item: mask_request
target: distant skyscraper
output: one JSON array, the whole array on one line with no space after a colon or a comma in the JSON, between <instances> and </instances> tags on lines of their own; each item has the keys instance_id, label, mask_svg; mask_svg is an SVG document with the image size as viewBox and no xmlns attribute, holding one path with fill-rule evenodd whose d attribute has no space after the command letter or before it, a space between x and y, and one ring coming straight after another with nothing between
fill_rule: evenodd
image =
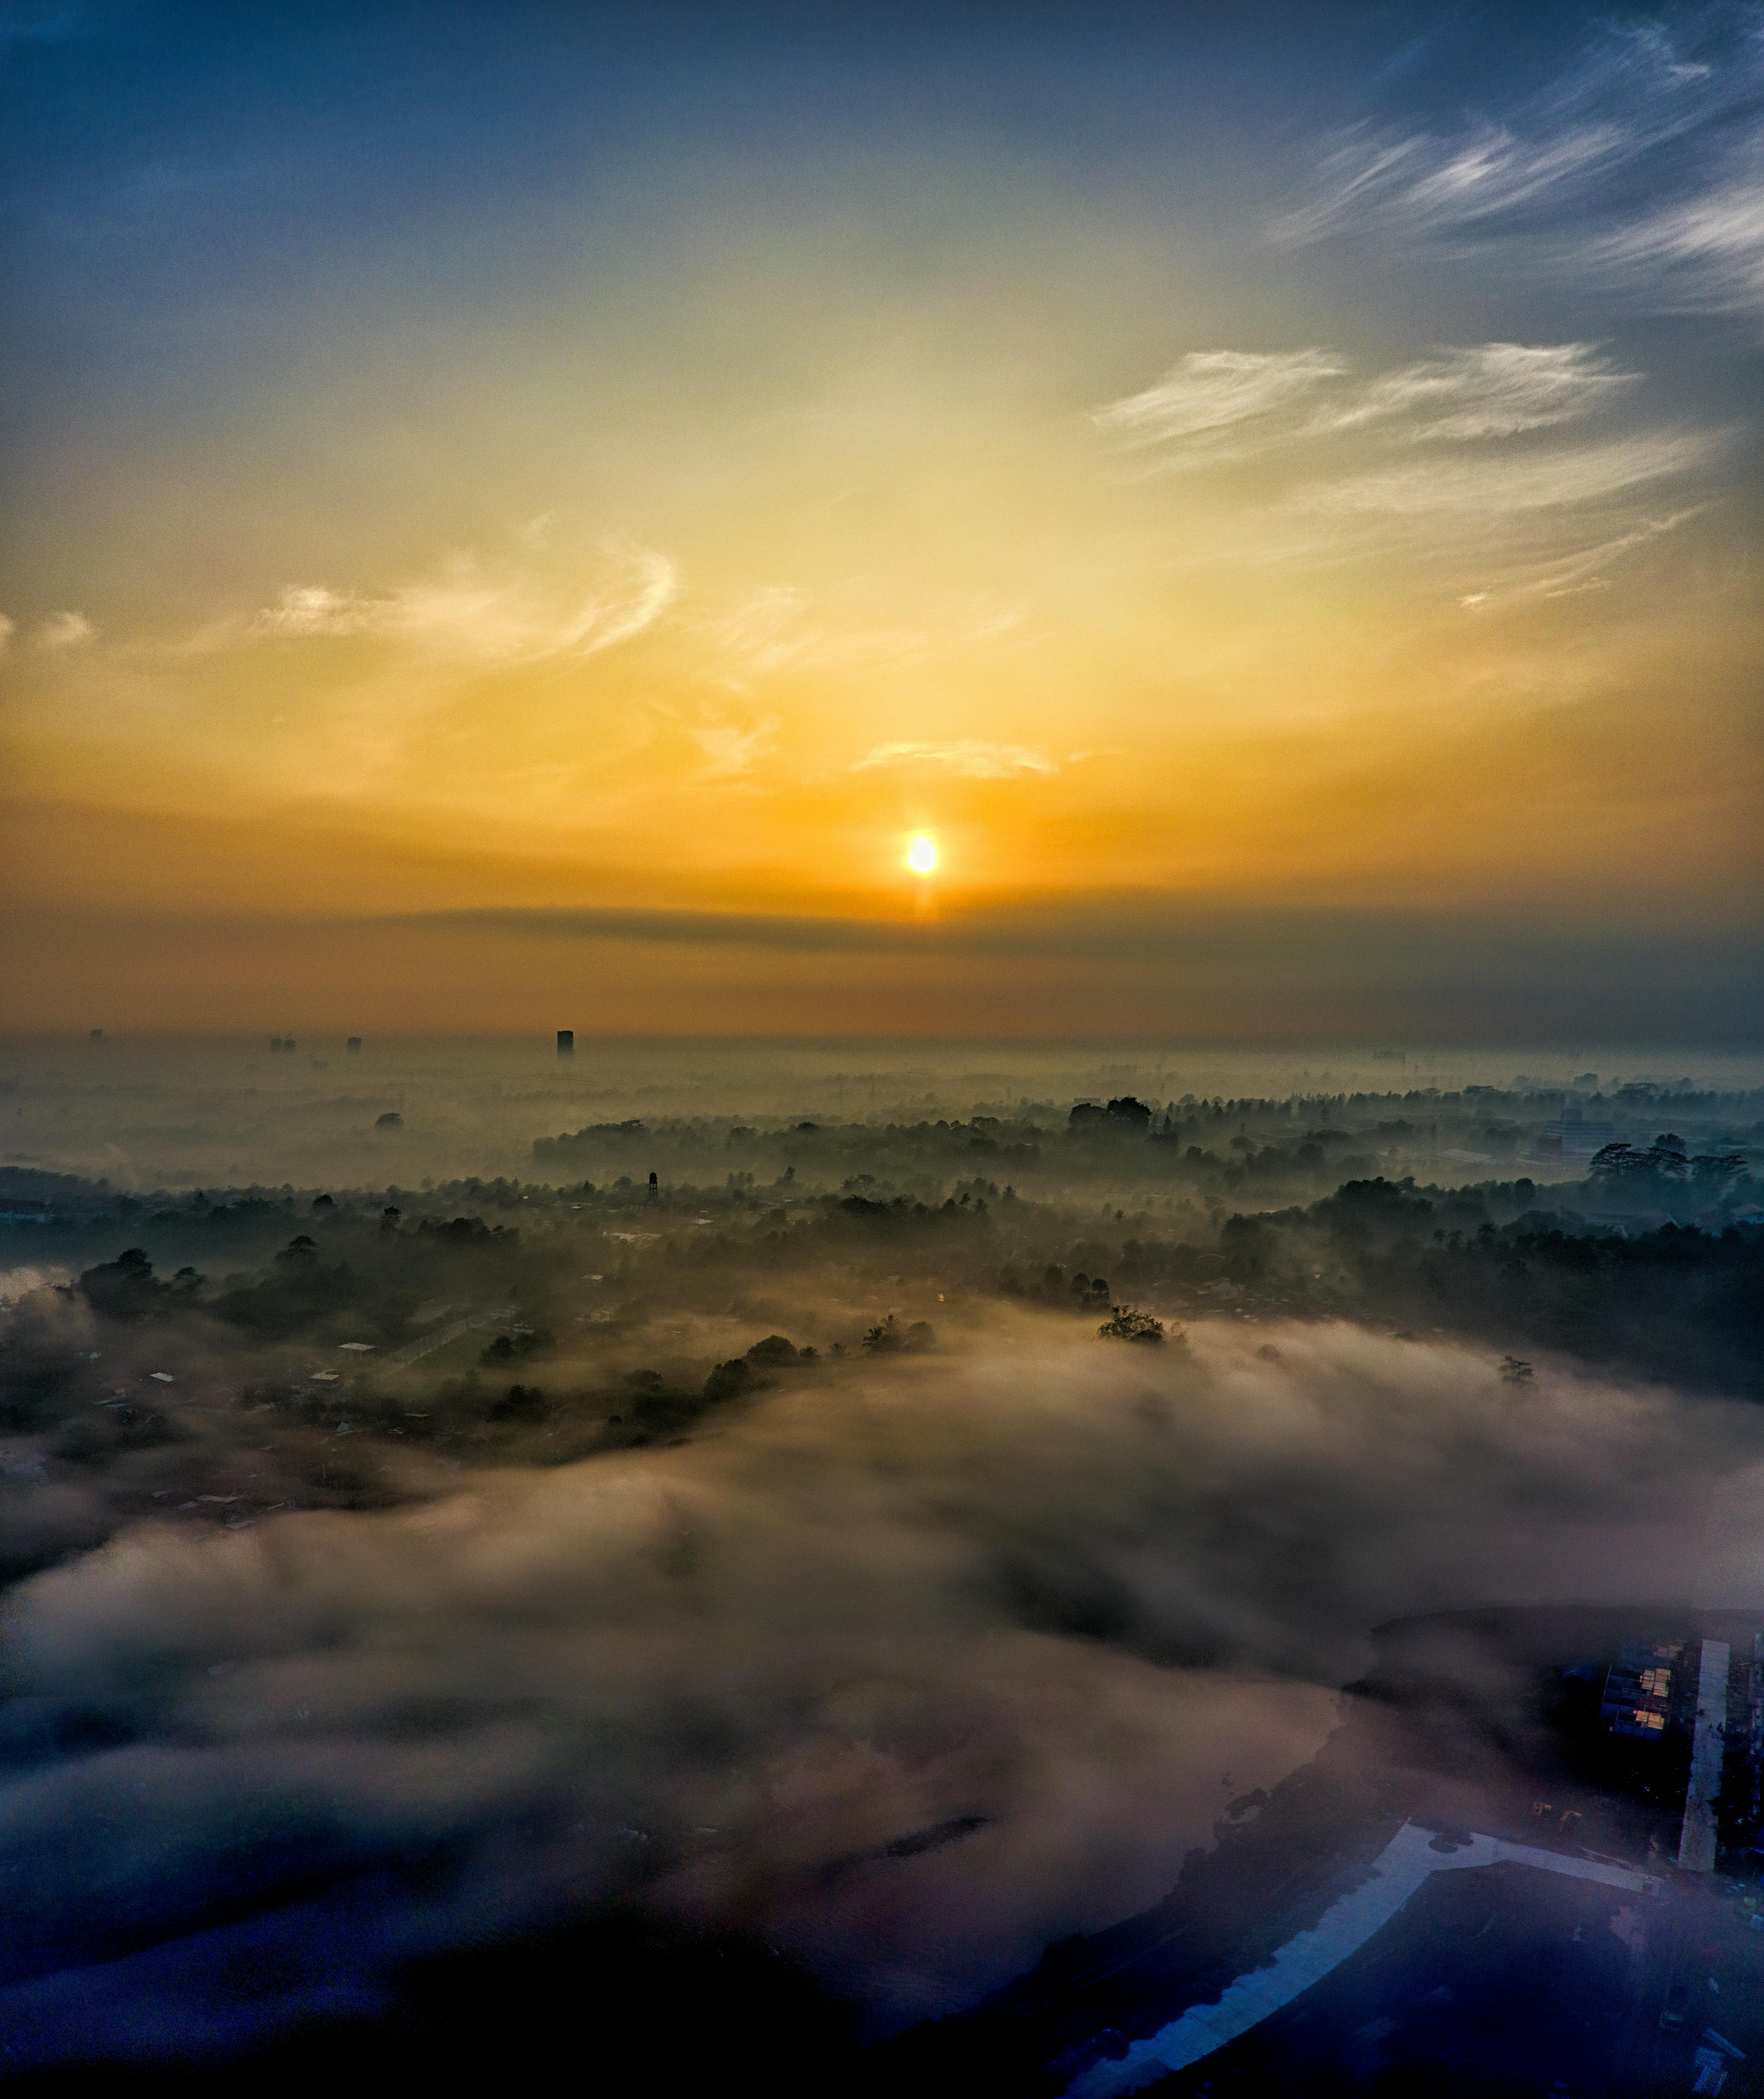
<instances>
[{"instance_id":1,"label":"distant skyscraper","mask_svg":"<svg viewBox=\"0 0 1764 2099\"><path fill-rule=\"evenodd\" d=\"M570 1029L558 1029L556 1035L556 1052L560 1058L573 1057L574 1045L574 1030Z\"/></svg>"},{"instance_id":2,"label":"distant skyscraper","mask_svg":"<svg viewBox=\"0 0 1764 2099\"><path fill-rule=\"evenodd\" d=\"M351 1053L358 1053L361 1050L363 1039L359 1036L352 1036L346 1039L346 1050Z\"/></svg>"}]
</instances>

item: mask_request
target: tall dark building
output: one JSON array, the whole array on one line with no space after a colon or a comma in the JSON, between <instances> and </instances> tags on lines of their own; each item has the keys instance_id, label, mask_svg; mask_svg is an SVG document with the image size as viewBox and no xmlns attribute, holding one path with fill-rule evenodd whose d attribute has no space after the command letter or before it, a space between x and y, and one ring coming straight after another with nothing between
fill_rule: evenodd
<instances>
[{"instance_id":1,"label":"tall dark building","mask_svg":"<svg viewBox=\"0 0 1764 2099\"><path fill-rule=\"evenodd\" d=\"M347 1038L346 1049L350 1053L359 1053L362 1047L362 1038L358 1036L352 1036Z\"/></svg>"},{"instance_id":2,"label":"tall dark building","mask_svg":"<svg viewBox=\"0 0 1764 2099\"><path fill-rule=\"evenodd\" d=\"M570 1029L558 1029L556 1035L556 1052L560 1058L573 1057L574 1045L574 1030Z\"/></svg>"}]
</instances>

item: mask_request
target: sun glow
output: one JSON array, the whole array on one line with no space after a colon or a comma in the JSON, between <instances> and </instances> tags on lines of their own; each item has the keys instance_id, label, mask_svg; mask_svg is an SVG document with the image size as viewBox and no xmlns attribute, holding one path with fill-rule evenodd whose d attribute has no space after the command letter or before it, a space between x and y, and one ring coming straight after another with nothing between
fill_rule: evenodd
<instances>
[{"instance_id":1,"label":"sun glow","mask_svg":"<svg viewBox=\"0 0 1764 2099\"><path fill-rule=\"evenodd\" d=\"M926 877L935 872L939 864L939 852L935 841L928 836L921 834L913 839L906 856L906 865L917 876Z\"/></svg>"}]
</instances>

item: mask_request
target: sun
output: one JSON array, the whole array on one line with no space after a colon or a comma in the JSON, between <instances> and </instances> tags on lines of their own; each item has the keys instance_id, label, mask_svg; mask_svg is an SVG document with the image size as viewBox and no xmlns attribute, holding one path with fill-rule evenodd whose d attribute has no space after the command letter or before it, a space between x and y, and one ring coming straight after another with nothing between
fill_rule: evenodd
<instances>
[{"instance_id":1,"label":"sun","mask_svg":"<svg viewBox=\"0 0 1764 2099\"><path fill-rule=\"evenodd\" d=\"M939 856L936 843L929 835L922 834L913 838L906 856L906 865L912 872L922 877L930 876L937 869Z\"/></svg>"}]
</instances>

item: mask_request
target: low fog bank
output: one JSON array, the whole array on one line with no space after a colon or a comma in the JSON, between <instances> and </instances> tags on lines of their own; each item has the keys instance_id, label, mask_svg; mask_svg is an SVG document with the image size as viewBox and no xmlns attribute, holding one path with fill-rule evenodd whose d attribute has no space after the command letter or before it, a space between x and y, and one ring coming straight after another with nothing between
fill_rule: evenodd
<instances>
[{"instance_id":1,"label":"low fog bank","mask_svg":"<svg viewBox=\"0 0 1764 2099\"><path fill-rule=\"evenodd\" d=\"M616 1449L550 1467L468 1463L402 1506L271 1512L234 1531L148 1514L11 1590L4 1629L0 1859L13 1927L1 1960L0 2049L18 2067L117 2044L194 2057L323 2009L372 2009L398 1960L612 1908L758 1934L855 2002L872 2035L968 2001L1032 1963L1047 1942L1127 1916L1159 1895L1233 1802L1304 1762L1335 1723L1335 1688L1366 1666L1369 1628L1393 1616L1491 1600L1687 1597L1696 1590L1712 1488L1764 1464L1764 1414L1549 1364L1515 1382L1485 1352L1373 1335L1350 1323L1205 1320L1161 1349L1084 1339L1032 1310L995 1307L985 1327L922 1353L817 1358L702 1422L693 1442ZM10 1480L0 1527L23 1524L55 1481Z\"/></svg>"},{"instance_id":2,"label":"low fog bank","mask_svg":"<svg viewBox=\"0 0 1764 2099\"><path fill-rule=\"evenodd\" d=\"M644 1122L653 1155L640 1163L671 1181L721 1186L725 1170L754 1170L761 1160L717 1159L734 1129L782 1137L801 1121L882 1133L980 1117L1026 1124L1030 1142L1058 1136L1074 1101L1129 1096L1178 1111L1187 1146L1215 1154L1219 1173L1190 1177L1203 1193L1322 1191L1309 1162L1292 1158L1308 1138L1396 1172L1438 1181L1481 1161L1509 1177L1546 1120L1570 1110L1639 1124L1665 1103L1689 1137L1686 1116L1759 1120L1764 1058L1705 1045L1498 1050L1331 1044L1279 1051L1208 1045L841 1043L838 1045L581 1041L562 1059L549 1040L486 1041L367 1036L355 1051L341 1036L305 1032L292 1014L287 1035L243 1041L120 1037L0 1040L0 1168L105 1177L121 1192L226 1186L420 1186L458 1177L609 1178L634 1166L592 1159L574 1175L539 1166L534 1141ZM1050 1188L1071 1177L1071 1155L1054 1151L1041 1164ZM886 1170L855 1158L842 1171ZM1149 1178L1168 1179L1168 1152Z\"/></svg>"}]
</instances>

